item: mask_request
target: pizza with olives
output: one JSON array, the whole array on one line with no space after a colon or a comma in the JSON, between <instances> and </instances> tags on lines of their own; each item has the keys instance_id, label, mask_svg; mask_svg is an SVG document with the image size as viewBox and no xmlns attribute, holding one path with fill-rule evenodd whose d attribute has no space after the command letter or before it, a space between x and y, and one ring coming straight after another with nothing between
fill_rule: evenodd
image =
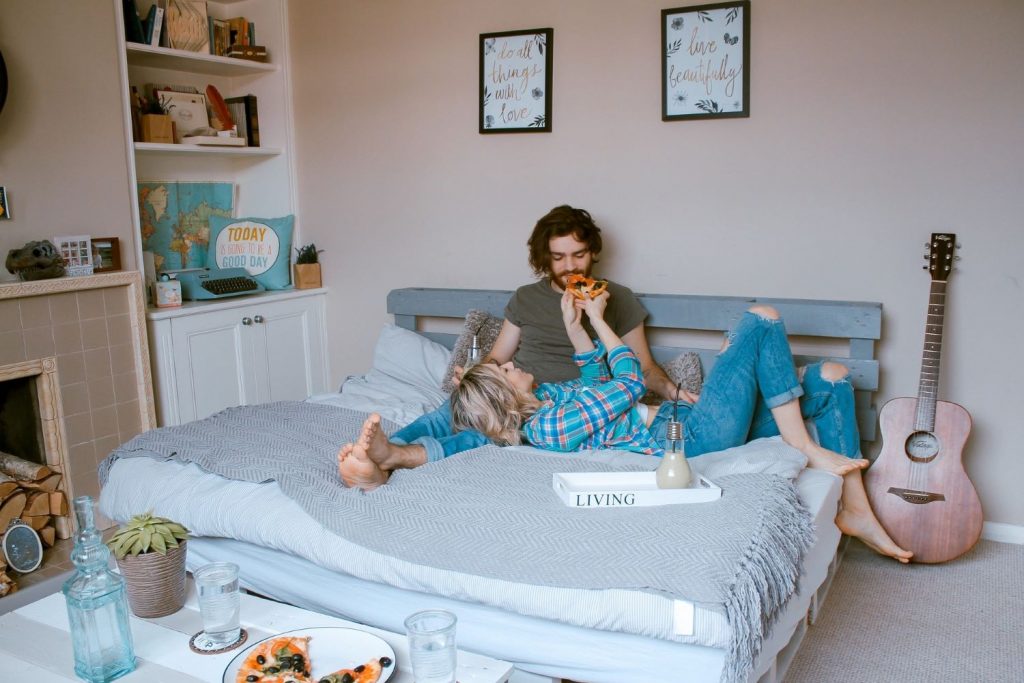
<instances>
[{"instance_id":1,"label":"pizza with olives","mask_svg":"<svg viewBox=\"0 0 1024 683\"><path fill-rule=\"evenodd\" d=\"M308 652L309 636L298 637L280 636L262 643L252 650L240 666L235 683L310 683L310 666Z\"/></svg>"},{"instance_id":2,"label":"pizza with olives","mask_svg":"<svg viewBox=\"0 0 1024 683\"><path fill-rule=\"evenodd\" d=\"M574 296L579 299L585 299L588 295L592 299L606 290L608 286L608 281L595 279L579 274L572 274L566 279L568 291Z\"/></svg>"},{"instance_id":3,"label":"pizza with olives","mask_svg":"<svg viewBox=\"0 0 1024 683\"><path fill-rule=\"evenodd\" d=\"M352 669L343 669L327 675L319 679L316 683L376 683L380 677L384 667L390 665L391 661L389 657L383 657L378 660L371 660L365 664L356 667Z\"/></svg>"}]
</instances>

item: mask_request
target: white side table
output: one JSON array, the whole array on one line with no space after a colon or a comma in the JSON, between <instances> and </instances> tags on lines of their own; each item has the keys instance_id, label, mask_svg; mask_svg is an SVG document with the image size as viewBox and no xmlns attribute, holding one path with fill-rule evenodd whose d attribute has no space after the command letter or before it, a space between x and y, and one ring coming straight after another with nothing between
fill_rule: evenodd
<instances>
[{"instance_id":1,"label":"white side table","mask_svg":"<svg viewBox=\"0 0 1024 683\"><path fill-rule=\"evenodd\" d=\"M44 683L64 683L80 680L75 676L72 648L63 594L55 593L0 617L0 671L17 672L16 679ZM221 683L223 670L239 650L216 655L193 654L188 645L190 637L202 628L192 581L185 607L177 613L156 619L140 619L132 615L131 625L138 664L136 670L118 680L127 683ZM248 644L281 632L302 628L329 626L355 628L377 635L389 643L396 653L397 667L389 683L413 683L406 636L396 634L249 595L242 594L241 621L249 634ZM461 683L506 683L514 669L510 663L459 650L457 680Z\"/></svg>"}]
</instances>

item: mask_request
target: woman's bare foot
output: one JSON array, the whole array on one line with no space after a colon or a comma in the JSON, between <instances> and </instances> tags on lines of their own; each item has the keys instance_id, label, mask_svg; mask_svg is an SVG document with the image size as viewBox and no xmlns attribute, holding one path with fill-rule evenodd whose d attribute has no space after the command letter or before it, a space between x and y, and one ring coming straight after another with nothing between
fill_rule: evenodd
<instances>
[{"instance_id":1,"label":"woman's bare foot","mask_svg":"<svg viewBox=\"0 0 1024 683\"><path fill-rule=\"evenodd\" d=\"M902 563L908 563L914 554L898 546L889 536L882 527L872 512L865 513L849 507L844 507L839 513L835 520L836 524L843 533L858 538L866 545L880 554L891 557Z\"/></svg>"},{"instance_id":2,"label":"woman's bare foot","mask_svg":"<svg viewBox=\"0 0 1024 683\"><path fill-rule=\"evenodd\" d=\"M808 467L828 471L842 477L850 472L867 468L870 463L865 459L856 459L847 457L821 447L810 441L802 451L808 458Z\"/></svg>"},{"instance_id":3,"label":"woman's bare foot","mask_svg":"<svg viewBox=\"0 0 1024 683\"><path fill-rule=\"evenodd\" d=\"M381 416L372 412L364 422L357 442L363 446L366 456L382 470L386 472L401 468L411 468L424 464L426 460L426 452L423 446L399 444L392 443L380 428Z\"/></svg>"},{"instance_id":4,"label":"woman's bare foot","mask_svg":"<svg viewBox=\"0 0 1024 683\"><path fill-rule=\"evenodd\" d=\"M390 475L368 458L365 447L360 441L343 445L338 454L338 465L340 477L348 487L355 487L367 491L372 490L388 481Z\"/></svg>"}]
</instances>

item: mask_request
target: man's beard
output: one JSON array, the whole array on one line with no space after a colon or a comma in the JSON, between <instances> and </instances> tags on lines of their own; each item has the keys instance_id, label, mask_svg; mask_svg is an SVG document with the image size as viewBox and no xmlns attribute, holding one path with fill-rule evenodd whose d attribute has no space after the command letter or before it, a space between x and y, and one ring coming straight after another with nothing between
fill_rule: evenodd
<instances>
[{"instance_id":1,"label":"man's beard","mask_svg":"<svg viewBox=\"0 0 1024 683\"><path fill-rule=\"evenodd\" d=\"M589 265L585 271L567 271L556 274L552 272L551 279L558 288L562 290L566 289L567 285L566 279L573 274L580 274L590 278L593 264Z\"/></svg>"}]
</instances>

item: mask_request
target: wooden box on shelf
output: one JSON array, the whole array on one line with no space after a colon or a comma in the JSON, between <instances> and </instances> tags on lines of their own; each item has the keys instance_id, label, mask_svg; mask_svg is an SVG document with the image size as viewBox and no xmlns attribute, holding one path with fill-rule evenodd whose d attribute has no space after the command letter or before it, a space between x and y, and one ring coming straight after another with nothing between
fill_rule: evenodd
<instances>
[{"instance_id":1,"label":"wooden box on shelf","mask_svg":"<svg viewBox=\"0 0 1024 683\"><path fill-rule=\"evenodd\" d=\"M322 286L320 263L307 263L303 264L293 264L293 275L294 285L296 289L305 289L318 288Z\"/></svg>"},{"instance_id":2,"label":"wooden box on shelf","mask_svg":"<svg viewBox=\"0 0 1024 683\"><path fill-rule=\"evenodd\" d=\"M144 142L157 143L174 143L174 137L173 122L170 116L165 114L144 114L142 117L142 138Z\"/></svg>"}]
</instances>

